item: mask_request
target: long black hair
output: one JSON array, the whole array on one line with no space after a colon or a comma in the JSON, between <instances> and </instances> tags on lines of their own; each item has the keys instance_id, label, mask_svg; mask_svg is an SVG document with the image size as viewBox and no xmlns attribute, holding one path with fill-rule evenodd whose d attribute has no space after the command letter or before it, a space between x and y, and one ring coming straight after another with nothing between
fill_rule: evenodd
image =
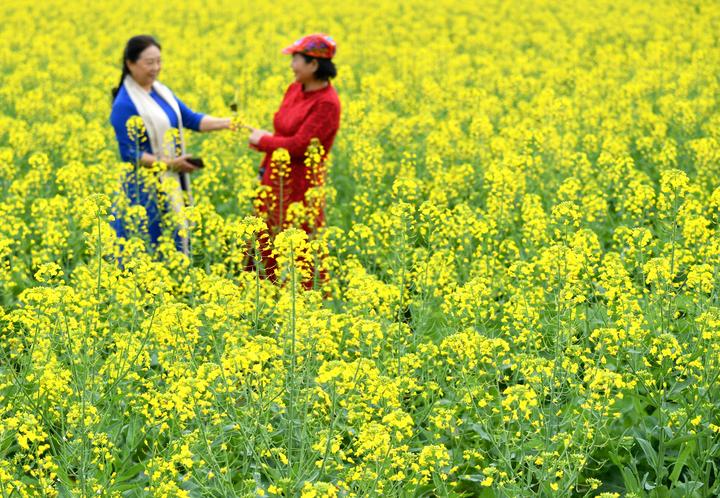
<instances>
[{"instance_id":1,"label":"long black hair","mask_svg":"<svg viewBox=\"0 0 720 498\"><path fill-rule=\"evenodd\" d=\"M155 38L149 35L137 35L129 39L123 52L122 65L122 72L118 86L111 90L113 103L116 98L119 91L123 84L125 78L129 73L129 69L127 65L127 61L136 62L139 58L140 54L147 48L151 46L156 46L159 50L161 47Z\"/></svg>"},{"instance_id":2,"label":"long black hair","mask_svg":"<svg viewBox=\"0 0 720 498\"><path fill-rule=\"evenodd\" d=\"M315 59L318 63L318 68L315 70L314 75L315 78L322 81L327 81L337 76L337 70L334 63L331 59L314 57L306 54L301 53L306 63L310 63Z\"/></svg>"}]
</instances>

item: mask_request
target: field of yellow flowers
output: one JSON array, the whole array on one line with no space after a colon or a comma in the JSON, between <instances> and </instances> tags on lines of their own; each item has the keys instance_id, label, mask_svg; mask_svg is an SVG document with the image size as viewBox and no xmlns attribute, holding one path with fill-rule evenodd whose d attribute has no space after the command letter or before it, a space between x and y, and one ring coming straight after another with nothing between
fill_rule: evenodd
<instances>
[{"instance_id":1,"label":"field of yellow flowers","mask_svg":"<svg viewBox=\"0 0 720 498\"><path fill-rule=\"evenodd\" d=\"M416 496L707 497L720 495L720 197L720 3L713 0L590 0L267 2L212 0L192 2L4 1L0 4L0 489L1 496L272 497ZM344 110L329 169L327 227L312 239L291 227L274 240L282 274L275 284L244 268L244 256L263 224L253 216L259 158L240 131L190 137L189 148L208 164L194 179L192 258L168 249L162 258L148 255L137 238L119 245L109 222L124 171L108 116L124 43L132 34L151 33L163 44L163 80L193 109L225 117L235 102L244 121L267 129L293 73L280 49L307 32L329 32L338 42L336 85ZM323 265L331 278L311 291L300 285L311 260Z\"/></svg>"}]
</instances>

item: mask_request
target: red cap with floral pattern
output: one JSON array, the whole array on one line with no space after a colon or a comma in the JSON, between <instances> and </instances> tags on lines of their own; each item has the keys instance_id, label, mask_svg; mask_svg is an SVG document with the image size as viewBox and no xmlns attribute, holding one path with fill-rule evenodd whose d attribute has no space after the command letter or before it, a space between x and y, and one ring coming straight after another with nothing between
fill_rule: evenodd
<instances>
[{"instance_id":1,"label":"red cap with floral pattern","mask_svg":"<svg viewBox=\"0 0 720 498\"><path fill-rule=\"evenodd\" d=\"M314 33L300 38L291 45L282 50L282 54L289 54L300 53L319 58L331 59L334 55L336 50L336 44L332 37L322 33Z\"/></svg>"}]
</instances>

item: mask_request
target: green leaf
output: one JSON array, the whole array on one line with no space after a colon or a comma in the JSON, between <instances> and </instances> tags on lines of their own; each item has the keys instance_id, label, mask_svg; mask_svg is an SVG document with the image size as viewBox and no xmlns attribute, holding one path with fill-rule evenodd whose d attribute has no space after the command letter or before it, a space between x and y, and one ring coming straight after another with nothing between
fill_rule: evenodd
<instances>
[{"instance_id":1,"label":"green leaf","mask_svg":"<svg viewBox=\"0 0 720 498\"><path fill-rule=\"evenodd\" d=\"M704 485L702 482L696 481L689 481L687 482L679 483L675 489L674 495L678 497L687 498L693 498L703 496L700 492ZM713 495L711 490L708 491L710 492L704 496L709 496Z\"/></svg>"},{"instance_id":2,"label":"green leaf","mask_svg":"<svg viewBox=\"0 0 720 498\"><path fill-rule=\"evenodd\" d=\"M621 471L623 479L623 482L628 491L633 492L641 492L642 487L638 478L630 467L626 466L621 467Z\"/></svg>"},{"instance_id":3,"label":"green leaf","mask_svg":"<svg viewBox=\"0 0 720 498\"><path fill-rule=\"evenodd\" d=\"M664 485L660 485L653 489L650 495L653 498L669 498L670 496L670 492L668 488Z\"/></svg>"},{"instance_id":4,"label":"green leaf","mask_svg":"<svg viewBox=\"0 0 720 498\"><path fill-rule=\"evenodd\" d=\"M642 450L651 467L655 468L657 461L657 453L653 447L652 447L651 443L646 440L642 438L636 437L636 441L640 444Z\"/></svg>"},{"instance_id":5,"label":"green leaf","mask_svg":"<svg viewBox=\"0 0 720 498\"><path fill-rule=\"evenodd\" d=\"M686 463L688 458L692 453L695 449L696 444L694 439L684 444L676 461L674 465L673 470L670 476L670 481L674 483L679 477L682 470Z\"/></svg>"},{"instance_id":6,"label":"green leaf","mask_svg":"<svg viewBox=\"0 0 720 498\"><path fill-rule=\"evenodd\" d=\"M136 478L140 473L144 471L145 467L144 463L137 463L129 467L119 469L116 477L116 481L122 483L122 482Z\"/></svg>"},{"instance_id":7,"label":"green leaf","mask_svg":"<svg viewBox=\"0 0 720 498\"><path fill-rule=\"evenodd\" d=\"M489 442L492 442L492 439L485 429L479 424L475 423L474 422L471 426L472 430L477 433L480 437L482 439Z\"/></svg>"}]
</instances>

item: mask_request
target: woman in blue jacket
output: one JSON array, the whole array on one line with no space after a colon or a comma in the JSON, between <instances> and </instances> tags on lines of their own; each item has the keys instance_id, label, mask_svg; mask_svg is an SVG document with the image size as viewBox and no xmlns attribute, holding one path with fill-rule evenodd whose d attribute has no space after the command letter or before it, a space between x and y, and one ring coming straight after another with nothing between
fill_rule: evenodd
<instances>
[{"instance_id":1,"label":"woman in blue jacket","mask_svg":"<svg viewBox=\"0 0 720 498\"><path fill-rule=\"evenodd\" d=\"M162 217L171 209L176 212L178 222L173 234L177 248L189 256L188 222L182 214L186 198L191 199L189 174L199 169L189 161L190 157L186 152L183 130L187 128L197 131L211 131L231 128L231 118L219 118L194 112L181 101L164 85L156 80L161 69L161 46L152 36L140 35L130 39L124 49L122 73L119 85L112 90L113 102L110 120L114 128L122 160L134 164L135 168L124 178L123 187L130 205L141 205L145 207L147 217L142 226L152 247L156 247L162 231ZM167 199L159 202L155 190L146 186L138 169L152 165L156 161L167 163L168 169L161 174L160 181L166 184L163 189L167 194ZM127 238L129 230L127 221L121 213L116 212L114 227L119 238ZM132 118L138 115L142 121Z\"/></svg>"}]
</instances>

